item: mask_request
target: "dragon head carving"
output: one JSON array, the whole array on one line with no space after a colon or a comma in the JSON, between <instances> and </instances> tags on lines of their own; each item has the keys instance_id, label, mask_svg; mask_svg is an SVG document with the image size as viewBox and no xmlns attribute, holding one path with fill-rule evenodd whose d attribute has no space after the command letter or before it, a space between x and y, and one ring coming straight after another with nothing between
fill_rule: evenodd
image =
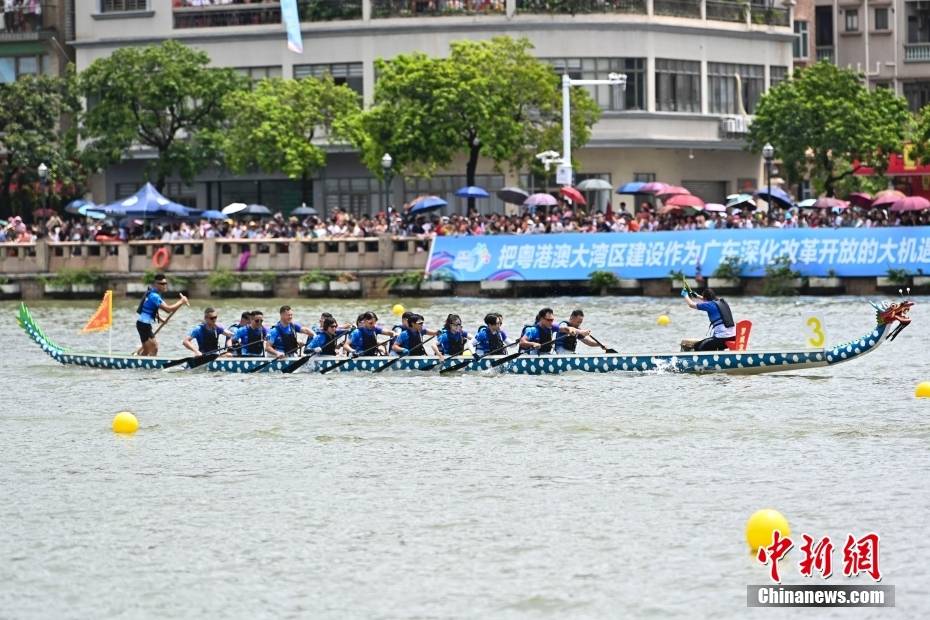
<instances>
[{"instance_id":1,"label":"dragon head carving","mask_svg":"<svg viewBox=\"0 0 930 620\"><path fill-rule=\"evenodd\" d=\"M889 325L895 322L899 322L889 336L889 340L893 340L901 331L911 323L911 319L909 316L909 310L915 303L906 299L898 302L885 301L878 305L873 304L876 310L876 320L879 325Z\"/></svg>"}]
</instances>

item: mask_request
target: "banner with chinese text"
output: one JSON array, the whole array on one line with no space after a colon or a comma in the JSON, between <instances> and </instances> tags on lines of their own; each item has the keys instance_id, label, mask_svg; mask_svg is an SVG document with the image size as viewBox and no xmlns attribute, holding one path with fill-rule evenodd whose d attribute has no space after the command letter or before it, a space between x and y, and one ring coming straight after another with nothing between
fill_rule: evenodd
<instances>
[{"instance_id":1,"label":"banner with chinese text","mask_svg":"<svg viewBox=\"0 0 930 620\"><path fill-rule=\"evenodd\" d=\"M637 233L580 233L438 237L434 239L427 267L427 273L460 281L503 280L586 280L592 271L611 271L621 278L644 279L667 277L673 271L693 277L699 267L703 275L710 276L724 257L737 256L742 260L745 277L762 277L766 267L785 255L801 276L885 276L889 269L902 269L913 274L930 273L930 226L857 229L767 229Z\"/></svg>"}]
</instances>

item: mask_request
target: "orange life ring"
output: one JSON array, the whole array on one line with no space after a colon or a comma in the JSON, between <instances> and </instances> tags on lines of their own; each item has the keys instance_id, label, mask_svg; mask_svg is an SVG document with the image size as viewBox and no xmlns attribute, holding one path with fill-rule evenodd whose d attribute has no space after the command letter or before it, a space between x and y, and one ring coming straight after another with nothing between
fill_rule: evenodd
<instances>
[{"instance_id":1,"label":"orange life ring","mask_svg":"<svg viewBox=\"0 0 930 620\"><path fill-rule=\"evenodd\" d=\"M158 269L164 269L169 263L171 257L169 247L163 246L158 248L153 255L152 260L153 265Z\"/></svg>"}]
</instances>

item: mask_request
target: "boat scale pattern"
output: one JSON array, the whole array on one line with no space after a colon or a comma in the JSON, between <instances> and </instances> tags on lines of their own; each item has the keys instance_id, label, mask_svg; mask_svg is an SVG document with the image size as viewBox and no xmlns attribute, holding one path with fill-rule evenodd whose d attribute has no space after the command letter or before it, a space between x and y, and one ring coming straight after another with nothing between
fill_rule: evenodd
<instances>
[{"instance_id":1,"label":"boat scale pattern","mask_svg":"<svg viewBox=\"0 0 930 620\"><path fill-rule=\"evenodd\" d=\"M574 372L608 373L613 372L639 373L654 372L755 374L830 366L852 360L895 338L912 321L908 315L912 301L873 303L876 313L876 325L872 331L858 339L826 349L786 351L759 351L655 354L545 355L524 355L493 368L492 363L498 356L476 359L458 372L506 373L535 375ZM72 352L52 342L36 323L25 304L21 304L17 319L27 335L51 357L62 364L114 370L132 369L159 370L174 358L164 357L143 357ZM411 356L398 360L389 371L405 371L436 372L447 366L461 363L465 359L459 358L442 362L430 357ZM213 372L244 373L270 360L266 358L230 358L218 358L200 368ZM336 370L341 373L371 373L393 359L384 357L359 357L344 363ZM345 360L341 358L321 358L311 360L300 372L317 373ZM274 360L259 372L279 372L294 359Z\"/></svg>"}]
</instances>

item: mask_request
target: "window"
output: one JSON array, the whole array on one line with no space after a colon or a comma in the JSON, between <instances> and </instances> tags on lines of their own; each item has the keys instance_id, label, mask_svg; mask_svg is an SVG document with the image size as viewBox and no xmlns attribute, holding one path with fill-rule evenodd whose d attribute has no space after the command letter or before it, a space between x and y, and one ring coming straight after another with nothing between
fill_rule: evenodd
<instances>
[{"instance_id":1,"label":"window","mask_svg":"<svg viewBox=\"0 0 930 620\"><path fill-rule=\"evenodd\" d=\"M889 30L889 10L886 6L885 8L874 8L874 31L885 31Z\"/></svg>"},{"instance_id":2,"label":"window","mask_svg":"<svg viewBox=\"0 0 930 620\"><path fill-rule=\"evenodd\" d=\"M644 182L642 183L656 182L657 174L653 172L634 172L633 177L633 182Z\"/></svg>"},{"instance_id":3,"label":"window","mask_svg":"<svg viewBox=\"0 0 930 620\"><path fill-rule=\"evenodd\" d=\"M787 67L779 66L770 66L770 88L771 88L784 81L787 79Z\"/></svg>"},{"instance_id":4,"label":"window","mask_svg":"<svg viewBox=\"0 0 930 620\"><path fill-rule=\"evenodd\" d=\"M764 65L744 65L724 63L708 63L708 80L710 101L709 105L711 113L724 114L735 114L741 112L738 103L740 97L747 114L752 114L764 88ZM741 91L738 90L736 75L740 76Z\"/></svg>"},{"instance_id":5,"label":"window","mask_svg":"<svg viewBox=\"0 0 930 620\"><path fill-rule=\"evenodd\" d=\"M796 59L807 59L809 55L809 33L807 21L794 21L794 32L796 36L793 45L793 57Z\"/></svg>"},{"instance_id":6,"label":"window","mask_svg":"<svg viewBox=\"0 0 930 620\"><path fill-rule=\"evenodd\" d=\"M916 113L925 106L930 104L930 82L907 82L903 84L903 93L908 102L909 107L911 111Z\"/></svg>"},{"instance_id":7,"label":"window","mask_svg":"<svg viewBox=\"0 0 930 620\"><path fill-rule=\"evenodd\" d=\"M701 106L701 89L700 62L694 61L663 59L655 59L656 85L656 108L660 111L693 112L700 112Z\"/></svg>"},{"instance_id":8,"label":"window","mask_svg":"<svg viewBox=\"0 0 930 620\"><path fill-rule=\"evenodd\" d=\"M858 13L858 9L847 9L845 12L845 32L859 32Z\"/></svg>"},{"instance_id":9,"label":"window","mask_svg":"<svg viewBox=\"0 0 930 620\"><path fill-rule=\"evenodd\" d=\"M249 78L253 83L263 79L276 78L282 78L282 70L281 66L262 66L260 67L239 67L235 68L235 71Z\"/></svg>"},{"instance_id":10,"label":"window","mask_svg":"<svg viewBox=\"0 0 930 620\"><path fill-rule=\"evenodd\" d=\"M148 10L148 0L101 0L100 5L101 13L115 13L120 12L143 11Z\"/></svg>"},{"instance_id":11,"label":"window","mask_svg":"<svg viewBox=\"0 0 930 620\"><path fill-rule=\"evenodd\" d=\"M586 86L587 90L603 110L645 110L645 101L646 79L644 58L550 58L545 60L551 64L558 75L566 73L573 79L606 79L610 72L627 74L626 90L608 85Z\"/></svg>"},{"instance_id":12,"label":"window","mask_svg":"<svg viewBox=\"0 0 930 620\"><path fill-rule=\"evenodd\" d=\"M10 83L25 75L37 75L42 73L43 60L42 56L10 56L8 57L0 57L0 83Z\"/></svg>"},{"instance_id":13,"label":"window","mask_svg":"<svg viewBox=\"0 0 930 620\"><path fill-rule=\"evenodd\" d=\"M339 63L337 64L319 64L295 65L293 70L295 79L300 79L310 77L320 78L327 74L331 75L337 85L346 85L363 97L363 84L362 63Z\"/></svg>"},{"instance_id":14,"label":"window","mask_svg":"<svg viewBox=\"0 0 930 620\"><path fill-rule=\"evenodd\" d=\"M925 43L930 42L930 3L926 2L905 2L907 21L907 43Z\"/></svg>"}]
</instances>

